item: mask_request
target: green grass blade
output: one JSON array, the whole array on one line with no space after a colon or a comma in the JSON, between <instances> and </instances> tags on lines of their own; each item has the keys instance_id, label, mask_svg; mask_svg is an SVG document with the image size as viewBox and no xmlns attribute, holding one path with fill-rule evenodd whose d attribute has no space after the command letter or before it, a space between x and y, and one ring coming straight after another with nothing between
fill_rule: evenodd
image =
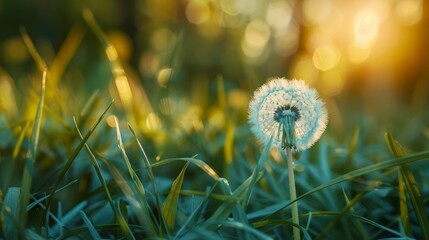
<instances>
[{"instance_id":1,"label":"green grass blade","mask_svg":"<svg viewBox=\"0 0 429 240\"><path fill-rule=\"evenodd\" d=\"M408 203L406 194L406 190L404 182L403 175L400 170L400 172L398 175L398 180L399 200L400 210L402 227L403 227L405 233L409 236L411 236L411 231L409 217ZM389 132L388 131L385 135L385 137L386 143L393 157L401 157L405 155L405 153L403 149L395 139L394 139L393 135Z\"/></svg>"},{"instance_id":2,"label":"green grass blade","mask_svg":"<svg viewBox=\"0 0 429 240\"><path fill-rule=\"evenodd\" d=\"M342 217L349 212L353 212L353 206L357 204L363 197L367 192L368 191L362 191L357 194L355 198L351 201L350 202L343 190L343 194L346 200L347 205L343 208L341 212L325 227L316 239L325 239L325 236L329 231L330 230L336 226L339 227L341 226L337 226L337 224ZM359 221L357 227L361 227L359 224L361 223Z\"/></svg>"},{"instance_id":3,"label":"green grass blade","mask_svg":"<svg viewBox=\"0 0 429 240\"><path fill-rule=\"evenodd\" d=\"M37 240L46 240L46 238L44 238L32 230L31 229L27 229L26 232L26 236L27 234L28 239Z\"/></svg>"},{"instance_id":4,"label":"green grass blade","mask_svg":"<svg viewBox=\"0 0 429 240\"><path fill-rule=\"evenodd\" d=\"M349 145L347 156L347 164L348 166L352 166L353 156L354 155L356 151L359 138L360 132L360 131L359 127L356 127L353 131L353 133L350 144Z\"/></svg>"},{"instance_id":5,"label":"green grass blade","mask_svg":"<svg viewBox=\"0 0 429 240\"><path fill-rule=\"evenodd\" d=\"M118 54L114 46L110 43L108 38L100 26L97 22L92 13L88 8L83 11L83 16L88 25L100 42L105 51L107 58L109 62L112 73L115 79L114 82L116 86L118 93L120 101L127 112L129 113L133 112L133 96L127 75L118 58Z\"/></svg>"},{"instance_id":6,"label":"green grass blade","mask_svg":"<svg viewBox=\"0 0 429 240\"><path fill-rule=\"evenodd\" d=\"M340 212L324 211L320 211L318 212L311 212L311 216L314 220L315 219L319 217L323 217L336 216L343 215L343 216L358 220L369 225L373 226L382 230L393 234L402 239L412 239L401 233L397 231L384 226L376 222L361 216L351 213L346 213L344 214ZM292 223L284 219L268 219L264 220L258 221L251 224L256 228L258 228L269 225L289 224L293 224ZM300 217L302 218L309 217L310 214L301 214ZM305 230L305 229L301 227L300 226L301 230ZM310 237L307 238L311 239Z\"/></svg>"},{"instance_id":7,"label":"green grass blade","mask_svg":"<svg viewBox=\"0 0 429 240\"><path fill-rule=\"evenodd\" d=\"M413 207L414 208L414 212L416 216L421 228L422 234L426 240L429 240L429 222L421 194L411 169L407 166L403 166L401 169L401 174L403 177L404 182Z\"/></svg>"},{"instance_id":8,"label":"green grass blade","mask_svg":"<svg viewBox=\"0 0 429 240\"><path fill-rule=\"evenodd\" d=\"M120 227L121 230L126 234L126 238L129 239L135 239L133 235L132 231L129 226L128 221L128 216L126 204L124 200L120 199L119 200L115 202L117 214L118 223Z\"/></svg>"},{"instance_id":9,"label":"green grass blade","mask_svg":"<svg viewBox=\"0 0 429 240\"><path fill-rule=\"evenodd\" d=\"M215 222L223 221L230 215L234 208L236 204L241 204L241 202L244 198L248 188L253 178L249 177L236 189L234 191L231 196L226 194L227 199L217 208L217 209L204 224L203 226L205 227L209 227L209 228L213 227L212 223ZM228 184L226 179L220 178L218 181L220 185L223 184ZM247 215L244 219L248 219Z\"/></svg>"},{"instance_id":10,"label":"green grass blade","mask_svg":"<svg viewBox=\"0 0 429 240\"><path fill-rule=\"evenodd\" d=\"M169 193L162 207L162 213L169 229L172 230L174 229L177 211L177 207L180 194L179 194L181 189L184 178L184 175L187 168L189 164L189 162L187 162L183 168L178 176L173 183Z\"/></svg>"},{"instance_id":11,"label":"green grass blade","mask_svg":"<svg viewBox=\"0 0 429 240\"><path fill-rule=\"evenodd\" d=\"M42 87L40 95L40 99L38 104L37 109L30 138L30 148L27 154L25 161L25 165L21 187L20 202L20 208L19 221L25 225L27 221L27 213L26 209L29 202L33 175L34 175L34 167L36 158L36 154L38 147L40 131L42 122L44 101L45 96L46 82L47 69L45 69L43 73L42 82Z\"/></svg>"},{"instance_id":12,"label":"green grass blade","mask_svg":"<svg viewBox=\"0 0 429 240\"><path fill-rule=\"evenodd\" d=\"M50 66L51 73L50 76L50 80L51 89L53 90L57 88L57 85L60 80L61 79L66 68L69 64L71 60L76 53L81 42L85 34L85 33L81 27L74 27L68 34L61 46L57 54L53 60Z\"/></svg>"},{"instance_id":13,"label":"green grass blade","mask_svg":"<svg viewBox=\"0 0 429 240\"><path fill-rule=\"evenodd\" d=\"M115 208L114 207L113 200L106 182L103 176L101 169L95 156L87 143L85 143L85 147L89 155L93 166L99 180L106 194L108 201L111 206L113 211L114 211ZM82 141L83 139L83 137L80 131L75 118L73 118L74 123L77 131L81 139Z\"/></svg>"},{"instance_id":14,"label":"green grass blade","mask_svg":"<svg viewBox=\"0 0 429 240\"><path fill-rule=\"evenodd\" d=\"M99 98L99 91L97 90L93 92L88 100L82 109L79 114L79 121L80 125L85 125L87 121L90 117L93 112L92 109L96 109Z\"/></svg>"},{"instance_id":15,"label":"green grass blade","mask_svg":"<svg viewBox=\"0 0 429 240\"><path fill-rule=\"evenodd\" d=\"M152 164L152 168L157 167L179 161L184 161L189 162L203 170L205 172L216 181L220 179L220 178L218 175L208 164L201 160L192 158L173 158L169 159L166 159L158 161Z\"/></svg>"},{"instance_id":16,"label":"green grass blade","mask_svg":"<svg viewBox=\"0 0 429 240\"><path fill-rule=\"evenodd\" d=\"M354 214L356 214L355 210L353 206L359 202L365 194L363 194L363 191L358 194L355 198L350 201L346 193L343 188L343 195L346 202L347 206L351 206L350 208L350 212ZM365 240L369 239L369 237L366 231L362 225L360 221L354 221L362 237L361 239Z\"/></svg>"},{"instance_id":17,"label":"green grass blade","mask_svg":"<svg viewBox=\"0 0 429 240\"><path fill-rule=\"evenodd\" d=\"M155 180L151 165L144 149L141 143L137 137L134 130L129 123L128 126L138 145L141 153L143 156L143 161L145 165L148 175L150 182L151 182L154 193L157 209L161 209L162 208L161 205L159 198L159 196ZM157 216L161 219L162 216L159 214L161 214L158 210L159 216Z\"/></svg>"},{"instance_id":18,"label":"green grass blade","mask_svg":"<svg viewBox=\"0 0 429 240\"><path fill-rule=\"evenodd\" d=\"M25 137L27 130L29 127L31 122L30 121L26 121L26 122L18 137L16 144L14 148L12 156L14 160L16 159L18 155Z\"/></svg>"},{"instance_id":19,"label":"green grass blade","mask_svg":"<svg viewBox=\"0 0 429 240\"><path fill-rule=\"evenodd\" d=\"M243 230L247 233L249 233L253 234L256 238L257 239L272 240L273 238L254 228L244 223L237 221L224 221L220 223L222 226L223 227L230 227L238 229ZM249 237L244 239L254 239L249 236Z\"/></svg>"},{"instance_id":20,"label":"green grass blade","mask_svg":"<svg viewBox=\"0 0 429 240\"><path fill-rule=\"evenodd\" d=\"M29 211L35 207L35 206L39 205L49 197L49 194L38 199L34 198L34 195L33 198L33 202L30 203L27 207L27 211ZM55 193L59 192L77 182L78 182L77 178L76 180L74 180L69 183L58 189L57 189ZM43 207L44 209L44 206Z\"/></svg>"},{"instance_id":21,"label":"green grass blade","mask_svg":"<svg viewBox=\"0 0 429 240\"><path fill-rule=\"evenodd\" d=\"M264 163L268 157L269 151L271 147L272 142L272 138L271 138L268 143L265 147L262 154L259 159L257 164L251 176L249 177L251 178L250 183L247 189L246 195L242 204L243 208L246 209L250 201L252 195L253 189L258 179L259 174L262 172Z\"/></svg>"},{"instance_id":22,"label":"green grass blade","mask_svg":"<svg viewBox=\"0 0 429 240\"><path fill-rule=\"evenodd\" d=\"M67 161L60 174L53 186L49 195L49 199L46 206L46 212L45 216L49 211L49 208L53 200L54 193L56 192L57 188L66 174L70 168L73 162L90 137L97 127L101 121L105 116L112 106L113 105L113 101L112 101L97 120L87 133L83 138L79 144L75 149L72 154Z\"/></svg>"},{"instance_id":23,"label":"green grass blade","mask_svg":"<svg viewBox=\"0 0 429 240\"><path fill-rule=\"evenodd\" d=\"M127 221L122 217L121 216L123 215L118 214L118 210L116 209L108 186L104 178L100 167L96 158L92 151L89 147L87 143L85 143L85 147L89 155L98 178L106 194L109 204L111 207L117 222L120 226L122 231L127 237L129 239L130 239L132 234L130 229L128 228ZM73 118L77 132L83 141L83 137L79 129L75 118Z\"/></svg>"},{"instance_id":24,"label":"green grass blade","mask_svg":"<svg viewBox=\"0 0 429 240\"><path fill-rule=\"evenodd\" d=\"M249 225L249 221L242 206L242 205L237 204L233 204L232 213L232 215L235 221L242 223L243 225L247 227ZM233 196L233 192L232 192L228 182L226 180L224 181L220 181L220 186L224 194L231 197ZM237 228L238 232L238 238L241 239L249 239L251 238L248 232L246 231L241 231L244 229ZM252 179L251 177L250 184L252 184L253 177Z\"/></svg>"},{"instance_id":25,"label":"green grass blade","mask_svg":"<svg viewBox=\"0 0 429 240\"><path fill-rule=\"evenodd\" d=\"M53 218L57 223L52 227L51 227L49 233L50 231L51 236L49 237L56 236L62 236L63 228L68 225L74 224L80 220L77 216L78 216L80 211L88 205L88 201L83 201L79 203L66 213L63 217L59 218Z\"/></svg>"},{"instance_id":26,"label":"green grass blade","mask_svg":"<svg viewBox=\"0 0 429 240\"><path fill-rule=\"evenodd\" d=\"M395 167L401 166L401 165L414 163L425 160L429 160L429 151L424 151L418 153L394 159L389 160L374 164L349 172L316 187L309 191L298 197L295 201L297 201L314 193L329 187L337 184L354 178L363 175L371 173L377 171L388 169ZM269 216L276 214L280 212L291 204L293 202L289 202L285 203L282 203L280 207L276 210Z\"/></svg>"},{"instance_id":27,"label":"green grass blade","mask_svg":"<svg viewBox=\"0 0 429 240\"><path fill-rule=\"evenodd\" d=\"M387 132L386 131L385 136L386 143L393 157L401 157L405 156L405 152L401 145L398 143L392 134L393 133Z\"/></svg>"},{"instance_id":28,"label":"green grass blade","mask_svg":"<svg viewBox=\"0 0 429 240\"><path fill-rule=\"evenodd\" d=\"M209 198L212 194L218 183L217 181L205 195L205 197L199 204L188 218L186 222L182 226L177 233L174 239L180 238L187 228L191 228L195 227L191 224L195 224L197 222L198 218L201 213L203 208L205 207L208 202L210 198Z\"/></svg>"},{"instance_id":29,"label":"green grass blade","mask_svg":"<svg viewBox=\"0 0 429 240\"><path fill-rule=\"evenodd\" d=\"M64 234L65 235L56 239L62 239L66 240L73 239L82 239L77 236L80 234L89 232L88 231L88 229L85 225L84 227L80 227L72 229L71 229ZM120 228L121 227L116 224L102 224L98 225L95 225L94 228L99 232L106 231L119 230ZM141 232L145 230L143 226L139 225L129 224L130 229ZM157 238L146 238L149 239L159 239ZM117 239L121 239L123 238L119 238Z\"/></svg>"},{"instance_id":30,"label":"green grass blade","mask_svg":"<svg viewBox=\"0 0 429 240\"><path fill-rule=\"evenodd\" d=\"M92 239L97 240L101 240L101 237L97 231L94 227L93 225L84 212L84 211L81 210L80 212L81 216L84 221L84 222L87 227L92 238Z\"/></svg>"},{"instance_id":31,"label":"green grass blade","mask_svg":"<svg viewBox=\"0 0 429 240\"><path fill-rule=\"evenodd\" d=\"M8 239L17 239L18 237L18 229L15 224L16 220L19 217L20 213L19 198L20 200L21 189L17 187L11 187L7 190L4 201L4 205L2 209L2 213L6 211L10 213L8 214L4 214L5 216L4 220L5 228L5 238Z\"/></svg>"},{"instance_id":32,"label":"green grass blade","mask_svg":"<svg viewBox=\"0 0 429 240\"><path fill-rule=\"evenodd\" d=\"M403 184L404 180L402 174L398 174L398 187L399 195L400 209L402 228L403 226L404 231L407 235L411 236L411 230L409 218L409 212L408 208L406 192L405 185Z\"/></svg>"},{"instance_id":33,"label":"green grass blade","mask_svg":"<svg viewBox=\"0 0 429 240\"><path fill-rule=\"evenodd\" d=\"M155 224L150 215L150 210L148 205L146 191L143 185L132 167L127 154L122 140L119 124L115 117L116 133L117 135L118 147L121 153L133 185L130 189L134 194L138 201L132 201L135 203L134 205L139 212L138 217L141 223L142 224L146 225L149 229L150 234L153 236L159 235L163 235L162 231L164 224L163 219L160 219L161 228Z\"/></svg>"},{"instance_id":34,"label":"green grass blade","mask_svg":"<svg viewBox=\"0 0 429 240\"><path fill-rule=\"evenodd\" d=\"M400 168L401 177L403 182L399 182L399 185L404 184L405 190L410 198L416 217L419 223L421 228L422 234L426 240L429 240L429 222L422 196L419 189L412 171L407 165L401 165ZM386 141L393 156L396 157L400 157L405 155L405 152L398 142L394 138L392 134L388 132L385 136L386 137ZM401 209L401 218L404 222L404 230L409 231L405 233L410 233L410 229L405 229L407 225L408 215L408 210L406 204L402 201L401 197L405 199L407 198L400 194ZM403 208L405 212L402 212Z\"/></svg>"},{"instance_id":35,"label":"green grass blade","mask_svg":"<svg viewBox=\"0 0 429 240\"><path fill-rule=\"evenodd\" d=\"M20 31L21 35L24 42L30 54L36 63L38 70L42 73L43 71L44 73L47 68L47 66L45 62L36 49L32 41L25 28L21 26Z\"/></svg>"}]
</instances>

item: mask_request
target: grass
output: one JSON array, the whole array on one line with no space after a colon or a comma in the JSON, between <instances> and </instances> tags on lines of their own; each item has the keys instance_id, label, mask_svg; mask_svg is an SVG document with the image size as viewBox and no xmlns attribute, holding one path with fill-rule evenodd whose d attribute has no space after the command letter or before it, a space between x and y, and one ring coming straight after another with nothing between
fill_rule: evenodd
<instances>
[{"instance_id":1,"label":"grass","mask_svg":"<svg viewBox=\"0 0 429 240\"><path fill-rule=\"evenodd\" d=\"M292 220L288 187L287 165L279 154L270 149L270 144L263 149L249 132L245 111L238 113L226 101L227 81L220 77L216 79L217 98L212 109L200 113L188 104L180 118L175 114L155 114L157 108L141 100L143 95L134 89L119 61L110 55L116 52L89 11L85 11L84 18L88 25L88 34L93 33L100 42L100 46L107 55L105 59L112 71L113 85L88 96L80 92L71 91L73 84L62 83L67 67L72 68L74 52L62 51L49 67L37 51L25 30L21 31L25 43L35 61L37 85L14 90L30 93L20 99L9 100L24 103L17 116L1 110L0 179L0 238L5 239L200 239L292 239L293 227L299 227L302 239L377 239L381 238L416 239L429 239L428 206L429 187L426 181L429 173L429 151L404 150L391 132L376 131L370 114L362 115L361 121L344 134L347 138L344 142L330 127L320 141L308 151L295 155L300 171L296 173L297 199L300 209L300 226L295 226ZM80 31L73 30L66 41L65 48L77 50L82 39ZM208 91L202 83L196 91ZM429 149L429 145L424 143L422 148Z\"/></svg>"}]
</instances>

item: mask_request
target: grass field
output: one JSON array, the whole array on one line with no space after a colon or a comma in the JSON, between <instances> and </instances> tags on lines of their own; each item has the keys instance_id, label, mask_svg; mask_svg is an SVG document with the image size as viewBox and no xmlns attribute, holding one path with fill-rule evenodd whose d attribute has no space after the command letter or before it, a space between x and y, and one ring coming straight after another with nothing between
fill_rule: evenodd
<instances>
[{"instance_id":1,"label":"grass field","mask_svg":"<svg viewBox=\"0 0 429 240\"><path fill-rule=\"evenodd\" d=\"M301 239L429 239L429 80L427 46L429 20L426 1L413 0L369 2L353 1L347 4L332 0L320 5L315 1L211 1L207 0L173 1L130 1L129 5L113 0L100 5L93 1L86 3L49 3L60 10L44 16L42 10L48 3L19 4L0 3L2 32L0 40L0 239L293 239L293 228L299 228ZM292 218L286 155L269 144L265 145L252 134L248 120L249 103L256 89L272 77L302 78L319 92L328 112L328 128L310 149L292 154L295 160L295 180L299 210L299 226ZM25 15L34 6L35 18ZM10 13L21 9L23 14L12 17ZM334 18L341 9L341 20Z\"/></svg>"}]
</instances>

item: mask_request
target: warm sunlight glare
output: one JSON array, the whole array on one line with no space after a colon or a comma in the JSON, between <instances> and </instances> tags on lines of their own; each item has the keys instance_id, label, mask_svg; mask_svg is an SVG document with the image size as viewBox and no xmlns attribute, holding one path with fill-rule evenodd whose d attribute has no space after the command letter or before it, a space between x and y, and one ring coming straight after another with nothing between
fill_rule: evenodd
<instances>
[{"instance_id":1,"label":"warm sunlight glare","mask_svg":"<svg viewBox=\"0 0 429 240\"><path fill-rule=\"evenodd\" d=\"M369 58L371 52L371 48L362 48L355 45L357 44L351 43L348 48L348 58L350 62L350 63L357 64L364 62Z\"/></svg>"},{"instance_id":2,"label":"warm sunlight glare","mask_svg":"<svg viewBox=\"0 0 429 240\"><path fill-rule=\"evenodd\" d=\"M357 13L354 23L354 42L357 46L362 48L366 48L374 44L377 38L379 25L379 20L375 12L375 11L371 10L363 10Z\"/></svg>"},{"instance_id":3,"label":"warm sunlight glare","mask_svg":"<svg viewBox=\"0 0 429 240\"><path fill-rule=\"evenodd\" d=\"M250 58L256 58L260 56L263 52L266 45L270 37L270 29L268 25L264 22L260 20L252 20L247 26L245 30L245 34L242 40L242 49L245 55Z\"/></svg>"},{"instance_id":4,"label":"warm sunlight glare","mask_svg":"<svg viewBox=\"0 0 429 240\"><path fill-rule=\"evenodd\" d=\"M188 21L194 24L198 25L204 23L209 20L210 16L210 10L209 6L207 2L203 0L191 0L188 4L186 8L186 14Z\"/></svg>"},{"instance_id":5,"label":"warm sunlight glare","mask_svg":"<svg viewBox=\"0 0 429 240\"><path fill-rule=\"evenodd\" d=\"M304 18L308 23L318 25L318 24L322 24L325 20L327 20L332 11L333 5L332 1L330 0L305 0L302 7L303 7L302 11L303 11Z\"/></svg>"},{"instance_id":6,"label":"warm sunlight glare","mask_svg":"<svg viewBox=\"0 0 429 240\"><path fill-rule=\"evenodd\" d=\"M423 11L422 0L402 0L397 2L395 10L396 17L398 21L402 24L406 26L409 26L415 24L420 21L421 17L422 17Z\"/></svg>"},{"instance_id":7,"label":"warm sunlight glare","mask_svg":"<svg viewBox=\"0 0 429 240\"><path fill-rule=\"evenodd\" d=\"M326 46L321 46L316 49L313 54L313 63L316 68L322 71L326 71L331 69L333 68L339 63L340 59L340 52L333 46L328 45Z\"/></svg>"},{"instance_id":8,"label":"warm sunlight glare","mask_svg":"<svg viewBox=\"0 0 429 240\"><path fill-rule=\"evenodd\" d=\"M334 96L340 93L342 89L344 84L343 79L339 73L338 72L334 72L330 71L332 72L327 72L322 74L320 78L321 88L321 90L325 95L330 96Z\"/></svg>"},{"instance_id":9,"label":"warm sunlight glare","mask_svg":"<svg viewBox=\"0 0 429 240\"><path fill-rule=\"evenodd\" d=\"M128 107L131 105L132 95L130 86L128 80L125 75L119 75L115 80L115 84L117 88L120 98L123 104Z\"/></svg>"},{"instance_id":10,"label":"warm sunlight glare","mask_svg":"<svg viewBox=\"0 0 429 240\"><path fill-rule=\"evenodd\" d=\"M171 76L172 70L171 68L164 68L159 71L157 77L157 81L159 85L159 86L164 88L167 87L168 82Z\"/></svg>"},{"instance_id":11,"label":"warm sunlight glare","mask_svg":"<svg viewBox=\"0 0 429 240\"><path fill-rule=\"evenodd\" d=\"M293 69L292 67L292 72L291 76L301 79L306 79L307 82L311 85L315 82L318 77L318 70L314 67L311 55L304 55L300 57L299 57L297 62L295 63Z\"/></svg>"},{"instance_id":12,"label":"warm sunlight glare","mask_svg":"<svg viewBox=\"0 0 429 240\"><path fill-rule=\"evenodd\" d=\"M274 31L274 33L279 34L283 33L287 31L291 20L293 11L291 6L285 1L273 1L268 5L266 13L266 20L269 25Z\"/></svg>"}]
</instances>

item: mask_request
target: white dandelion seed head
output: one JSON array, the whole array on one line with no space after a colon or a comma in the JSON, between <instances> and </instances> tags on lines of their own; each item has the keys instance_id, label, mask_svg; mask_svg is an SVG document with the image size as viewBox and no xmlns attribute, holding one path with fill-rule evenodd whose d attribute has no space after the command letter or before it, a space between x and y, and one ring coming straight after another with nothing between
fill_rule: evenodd
<instances>
[{"instance_id":1,"label":"white dandelion seed head","mask_svg":"<svg viewBox=\"0 0 429 240\"><path fill-rule=\"evenodd\" d=\"M282 147L282 135L278 133L281 129L279 118L287 115L292 116L295 121L294 130L294 140L293 151L302 151L312 146L320 137L326 128L328 119L324 102L320 99L316 90L306 86L305 82L301 80L288 80L284 78L276 78L266 83L256 90L249 106L249 122L253 133L262 143L267 144L272 136L274 145L278 147Z\"/></svg>"}]
</instances>

